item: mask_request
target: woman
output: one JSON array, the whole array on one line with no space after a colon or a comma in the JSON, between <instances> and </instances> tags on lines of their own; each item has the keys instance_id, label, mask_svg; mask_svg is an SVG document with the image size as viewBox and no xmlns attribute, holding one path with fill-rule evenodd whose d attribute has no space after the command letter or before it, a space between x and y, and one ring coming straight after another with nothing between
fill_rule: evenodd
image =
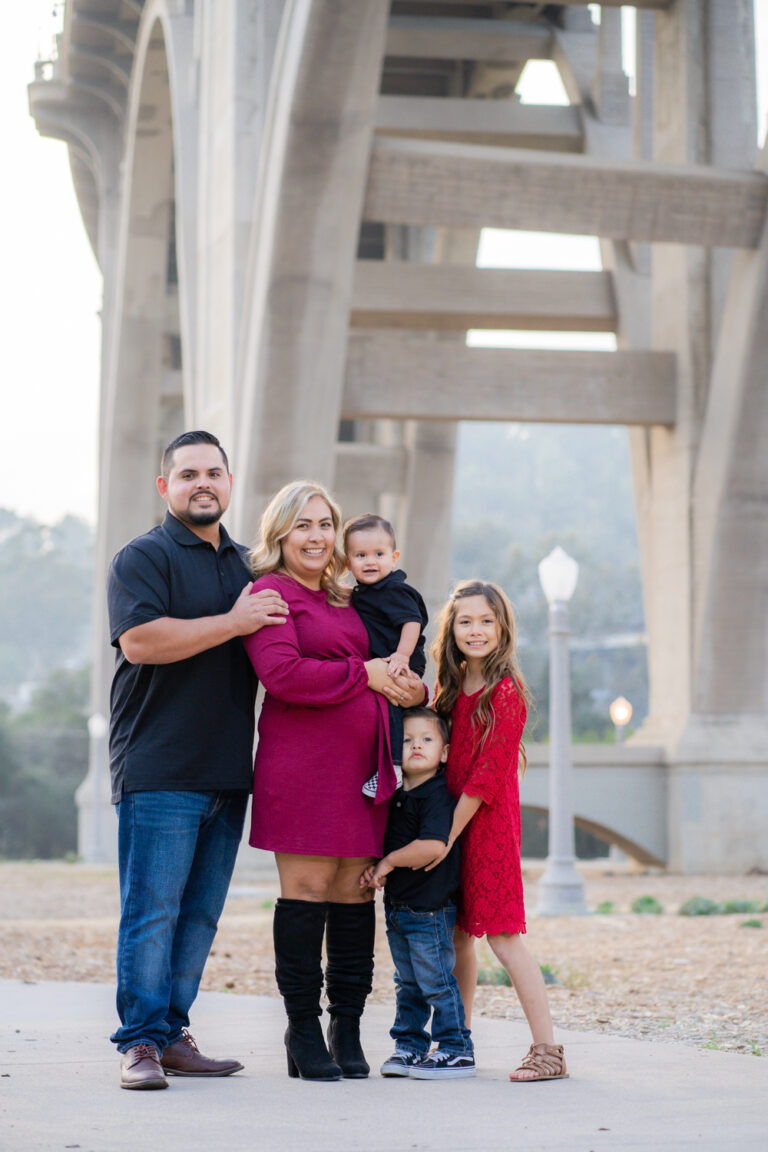
<instances>
[{"instance_id":1,"label":"woman","mask_svg":"<svg viewBox=\"0 0 768 1152\"><path fill-rule=\"evenodd\" d=\"M281 892L275 908L274 931L277 982L290 1020L285 1038L289 1075L321 1080L367 1077L369 1069L360 1045L359 1022L372 981L375 916L370 893L359 893L358 876L381 853L388 804L375 804L361 794L361 787L378 770L394 791L394 773L389 755L386 698L406 706L424 701L424 685L410 673L390 680L384 660L369 660L368 636L340 581L345 562L336 544L341 512L318 484L297 480L278 492L262 516L259 541L252 553L253 594L266 588L278 591L291 610L284 624L247 637L244 644L266 693L261 713L254 773L251 846L275 851ZM319 1022L322 981L321 948L326 933L326 988L331 1018L327 1049Z\"/></svg>"}]
</instances>

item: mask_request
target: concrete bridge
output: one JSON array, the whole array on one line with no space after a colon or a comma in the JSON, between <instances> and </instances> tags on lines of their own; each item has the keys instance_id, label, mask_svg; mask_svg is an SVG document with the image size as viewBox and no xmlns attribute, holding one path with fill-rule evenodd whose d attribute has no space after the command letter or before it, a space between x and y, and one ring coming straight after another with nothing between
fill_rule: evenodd
<instances>
[{"instance_id":1,"label":"concrete bridge","mask_svg":"<svg viewBox=\"0 0 768 1152\"><path fill-rule=\"evenodd\" d=\"M580 815L678 869L735 871L768 865L768 452L767 178L757 154L752 0L645 0L637 4L637 89L631 96L621 64L618 0L602 4L599 27L582 1L560 4L432 0L67 0L57 51L39 66L29 99L41 133L67 140L83 219L104 275L99 584L113 551L159 516L150 488L161 446L185 426L211 427L232 450L238 492L233 528L247 539L267 496L292 476L312 474L334 487L348 515L374 506L395 517L412 577L433 607L445 594L456 421L467 419L605 423L630 425L650 661L650 715L610 779L597 765ZM488 271L474 267L479 230L486 226L595 235L601 241L603 272ZM613 331L616 352L519 351L466 348L468 327ZM566 107L522 107L513 97L522 69L531 58L555 62L571 103ZM94 844L90 802L105 802L105 741L94 731L90 777L81 793L81 845ZM110 660L101 606L94 659L94 712L104 713ZM644 832L644 803L658 814Z\"/></svg>"}]
</instances>

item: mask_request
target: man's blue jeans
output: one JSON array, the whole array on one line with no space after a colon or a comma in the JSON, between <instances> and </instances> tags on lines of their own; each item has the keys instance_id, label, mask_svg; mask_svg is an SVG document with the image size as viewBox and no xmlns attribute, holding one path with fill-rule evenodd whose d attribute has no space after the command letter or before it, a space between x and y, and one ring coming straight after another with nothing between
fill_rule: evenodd
<instances>
[{"instance_id":1,"label":"man's blue jeans","mask_svg":"<svg viewBox=\"0 0 768 1152\"><path fill-rule=\"evenodd\" d=\"M177 1041L189 1023L189 1010L194 1000L224 904L241 838L247 798L246 792L143 791L124 794L118 805L121 912L117 954L117 1009L121 1025L111 1038L121 1052L139 1043L152 1043L160 1050Z\"/></svg>"},{"instance_id":2,"label":"man's blue jeans","mask_svg":"<svg viewBox=\"0 0 768 1152\"><path fill-rule=\"evenodd\" d=\"M417 1054L426 1054L430 1047L430 1035L425 1028L432 1013L431 1041L443 1050L453 1054L473 1053L470 1030L466 1027L463 1006L457 982L453 972L455 961L453 934L456 918L456 907L451 905L432 911L416 911L407 906L385 903L387 937L395 965L396 1017L390 1034L398 1047Z\"/></svg>"}]
</instances>

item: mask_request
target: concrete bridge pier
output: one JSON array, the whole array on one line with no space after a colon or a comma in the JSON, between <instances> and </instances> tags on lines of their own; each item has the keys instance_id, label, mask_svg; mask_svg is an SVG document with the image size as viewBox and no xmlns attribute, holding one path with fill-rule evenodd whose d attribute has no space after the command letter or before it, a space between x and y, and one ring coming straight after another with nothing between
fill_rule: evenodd
<instances>
[{"instance_id":1,"label":"concrete bridge pier","mask_svg":"<svg viewBox=\"0 0 768 1152\"><path fill-rule=\"evenodd\" d=\"M752 0L638 0L637 95L631 96L621 66L619 5L605 2L598 27L581 0L549 5L413 0L67 0L58 48L29 91L40 132L67 140L83 220L104 274L100 491L96 587L102 589L110 558L123 542L163 516L152 486L162 445L185 426L211 426L232 452L235 489L229 527L248 542L268 496L294 476L311 475L335 488L347 514L377 507L395 518L407 570L434 614L446 596L455 428L461 419L629 425L650 661L650 716L612 770L594 749L577 775L586 788L575 810L623 848L685 871L768 868L768 774L768 452L768 249L768 178L755 163L754 17ZM605 267L598 273L473 268L477 236L483 227L593 235L601 241ZM466 348L465 330L473 328L617 332L617 352ZM560 68L570 107L530 107L515 100L515 87L528 60L551 60ZM104 741L94 728L91 773L80 793L82 851L97 844L89 814L107 804ZM93 712L106 715L111 660L103 598L96 608ZM635 824L600 801L604 791L623 801Z\"/></svg>"}]
</instances>

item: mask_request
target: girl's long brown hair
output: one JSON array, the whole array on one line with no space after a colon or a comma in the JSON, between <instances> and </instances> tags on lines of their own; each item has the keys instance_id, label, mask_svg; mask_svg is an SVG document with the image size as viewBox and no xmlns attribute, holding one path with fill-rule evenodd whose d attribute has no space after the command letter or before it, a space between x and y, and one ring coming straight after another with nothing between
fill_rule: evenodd
<instances>
[{"instance_id":1,"label":"girl's long brown hair","mask_svg":"<svg viewBox=\"0 0 768 1152\"><path fill-rule=\"evenodd\" d=\"M533 702L518 663L516 653L516 625L513 609L504 591L497 584L476 580L463 581L456 586L442 613L439 624L439 633L432 650L437 667L437 679L434 709L440 714L449 718L460 693L466 667L465 660L455 641L454 624L464 598L483 596L493 612L499 627L499 645L484 661L482 671L484 686L472 717L472 726L479 729L481 749L493 731L495 720L491 698L494 690L502 679L509 676L528 705ZM521 758L523 775L527 764L525 749L521 742Z\"/></svg>"}]
</instances>

